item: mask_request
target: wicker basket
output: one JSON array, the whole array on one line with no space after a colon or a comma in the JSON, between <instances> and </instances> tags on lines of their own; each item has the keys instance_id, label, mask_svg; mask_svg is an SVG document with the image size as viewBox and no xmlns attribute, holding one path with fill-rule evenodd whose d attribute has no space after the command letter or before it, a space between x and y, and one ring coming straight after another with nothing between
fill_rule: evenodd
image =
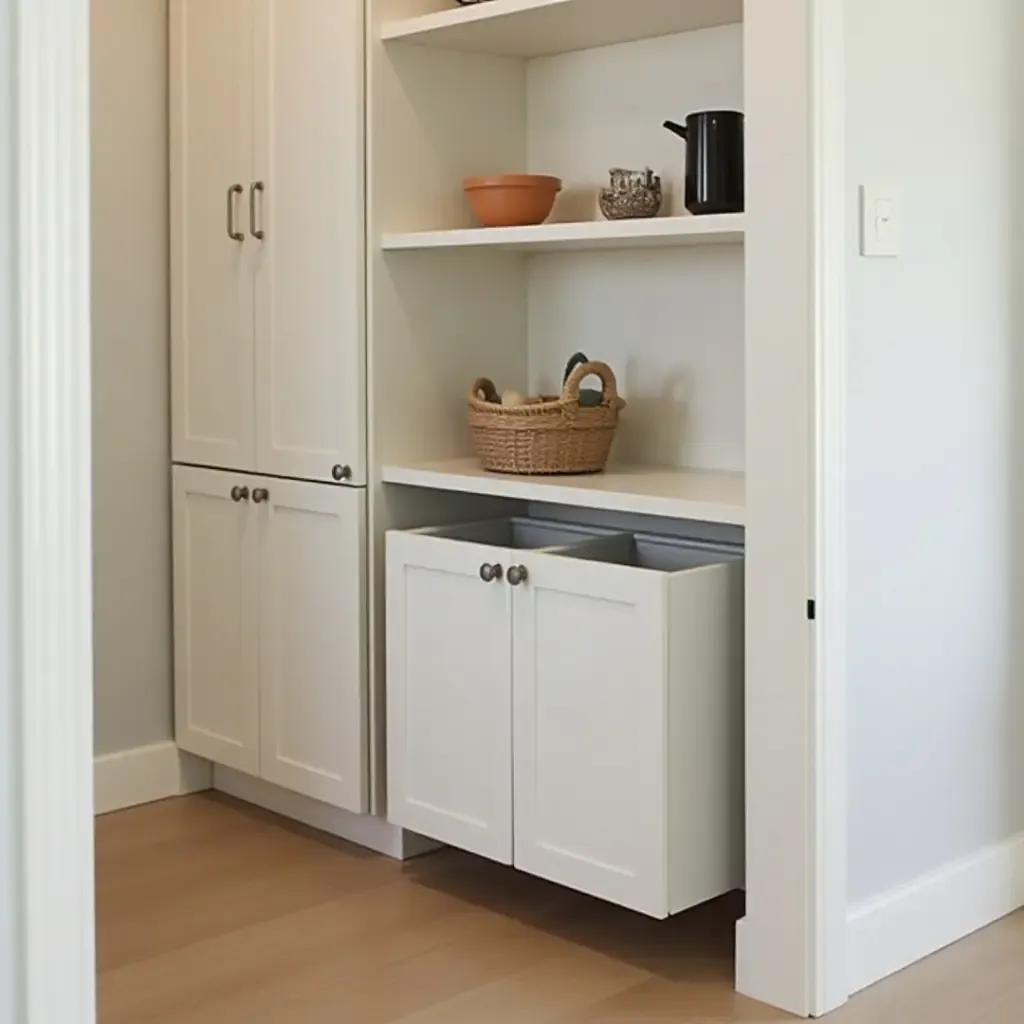
<instances>
[{"instance_id":1,"label":"wicker basket","mask_svg":"<svg viewBox=\"0 0 1024 1024\"><path fill-rule=\"evenodd\" d=\"M621 411L626 404L618 395L614 373L605 363L587 362L576 367L566 379L561 396L545 396L528 400L522 406L502 407L494 385L489 379L479 378L470 389L468 417L479 461L483 469L502 473L530 475L582 474L600 472L606 465ZM589 407L580 406L580 383L589 375L597 375L603 384L601 405Z\"/></svg>"}]
</instances>

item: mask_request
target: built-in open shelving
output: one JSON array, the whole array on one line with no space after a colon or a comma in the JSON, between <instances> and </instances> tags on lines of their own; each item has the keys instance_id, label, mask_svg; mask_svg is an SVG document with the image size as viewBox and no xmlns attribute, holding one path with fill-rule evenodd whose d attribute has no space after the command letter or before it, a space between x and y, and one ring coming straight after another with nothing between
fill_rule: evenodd
<instances>
[{"instance_id":1,"label":"built-in open shelving","mask_svg":"<svg viewBox=\"0 0 1024 1024\"><path fill-rule=\"evenodd\" d=\"M401 40L434 47L529 58L545 56L742 22L743 0L487 0L476 5L384 23L380 36L386 41Z\"/></svg>"},{"instance_id":2,"label":"built-in open shelving","mask_svg":"<svg viewBox=\"0 0 1024 1024\"><path fill-rule=\"evenodd\" d=\"M389 465L382 468L382 480L387 483L578 507L733 525L745 525L745 477L739 473L638 466L612 466L604 473L580 476L542 477L495 474L480 469L475 458L470 457L403 465Z\"/></svg>"},{"instance_id":3,"label":"built-in open shelving","mask_svg":"<svg viewBox=\"0 0 1024 1024\"><path fill-rule=\"evenodd\" d=\"M684 216L622 221L602 221L499 228L478 228L387 234L383 237L382 248L386 251L487 247L515 249L527 252L573 251L726 244L742 243L744 232L744 217L741 213L698 217Z\"/></svg>"},{"instance_id":4,"label":"built-in open shelving","mask_svg":"<svg viewBox=\"0 0 1024 1024\"><path fill-rule=\"evenodd\" d=\"M741 0L490 0L462 7L453 0L371 0L383 45L372 47L370 124L371 238L376 254L368 273L372 328L371 402L379 421L374 472L387 486L387 499L373 505L379 526L414 522L427 491L444 514L475 516L490 506L481 497L732 526L745 524L745 476L730 470L744 465L744 260L747 214L689 216L684 209L686 145L663 130L662 121L706 107L744 109L744 22L751 9ZM610 470L593 476L523 478L482 472L473 458L446 459L465 439L465 392L476 375L538 391L554 388L570 355L580 349L614 367L628 405ZM474 227L460 186L467 176L525 169L556 174L567 184L547 224L502 228ZM650 167L663 179L664 216L626 221L605 221L598 212L597 192L612 166ZM687 469L692 462L724 471Z\"/></svg>"}]
</instances>

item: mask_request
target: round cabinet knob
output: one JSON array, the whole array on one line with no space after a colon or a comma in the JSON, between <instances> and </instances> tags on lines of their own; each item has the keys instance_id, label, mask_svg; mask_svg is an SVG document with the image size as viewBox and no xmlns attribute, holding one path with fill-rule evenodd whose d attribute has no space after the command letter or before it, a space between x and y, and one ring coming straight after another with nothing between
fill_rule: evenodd
<instances>
[{"instance_id":1,"label":"round cabinet knob","mask_svg":"<svg viewBox=\"0 0 1024 1024\"><path fill-rule=\"evenodd\" d=\"M253 501L258 504L269 501L270 496L269 491L265 488L257 488L253 490L252 495Z\"/></svg>"},{"instance_id":2,"label":"round cabinet knob","mask_svg":"<svg viewBox=\"0 0 1024 1024\"><path fill-rule=\"evenodd\" d=\"M528 575L526 567L521 565L513 566L508 569L507 578L510 585L517 586L526 582Z\"/></svg>"},{"instance_id":3,"label":"round cabinet knob","mask_svg":"<svg viewBox=\"0 0 1024 1024\"><path fill-rule=\"evenodd\" d=\"M480 577L485 583L489 583L502 580L503 574L503 570L500 564L493 565L486 563L481 565L479 572Z\"/></svg>"},{"instance_id":4,"label":"round cabinet knob","mask_svg":"<svg viewBox=\"0 0 1024 1024\"><path fill-rule=\"evenodd\" d=\"M250 493L248 487L235 485L231 490L230 495L233 501L237 503L248 499Z\"/></svg>"},{"instance_id":5,"label":"round cabinet knob","mask_svg":"<svg viewBox=\"0 0 1024 1024\"><path fill-rule=\"evenodd\" d=\"M352 477L352 471L349 465L334 465L332 472L332 476L335 481L340 482L350 480Z\"/></svg>"}]
</instances>

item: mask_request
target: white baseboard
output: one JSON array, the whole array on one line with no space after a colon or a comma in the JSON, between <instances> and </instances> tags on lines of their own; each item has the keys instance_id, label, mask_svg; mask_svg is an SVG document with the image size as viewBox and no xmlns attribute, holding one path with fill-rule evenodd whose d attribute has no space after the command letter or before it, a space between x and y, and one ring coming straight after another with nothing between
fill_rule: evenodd
<instances>
[{"instance_id":1,"label":"white baseboard","mask_svg":"<svg viewBox=\"0 0 1024 1024\"><path fill-rule=\"evenodd\" d=\"M94 810L97 815L211 788L213 775L209 763L180 751L173 740L94 758Z\"/></svg>"},{"instance_id":2,"label":"white baseboard","mask_svg":"<svg viewBox=\"0 0 1024 1024\"><path fill-rule=\"evenodd\" d=\"M440 844L394 825L379 817L357 814L322 803L229 768L218 765L213 768L213 788L236 798L397 860L406 860L439 848Z\"/></svg>"},{"instance_id":3,"label":"white baseboard","mask_svg":"<svg viewBox=\"0 0 1024 1024\"><path fill-rule=\"evenodd\" d=\"M854 909L848 919L851 995L889 976L988 925L1024 907L1024 833L925 876Z\"/></svg>"}]
</instances>

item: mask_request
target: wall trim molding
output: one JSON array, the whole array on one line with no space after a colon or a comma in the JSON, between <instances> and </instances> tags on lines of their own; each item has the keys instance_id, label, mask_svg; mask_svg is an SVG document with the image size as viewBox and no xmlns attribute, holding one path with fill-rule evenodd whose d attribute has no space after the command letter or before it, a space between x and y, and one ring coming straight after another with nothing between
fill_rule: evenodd
<instances>
[{"instance_id":1,"label":"wall trim molding","mask_svg":"<svg viewBox=\"0 0 1024 1024\"><path fill-rule=\"evenodd\" d=\"M172 740L96 757L94 761L94 800L95 814L100 815L139 805L209 789L212 785L212 770L209 763L179 750Z\"/></svg>"},{"instance_id":2,"label":"wall trim molding","mask_svg":"<svg viewBox=\"0 0 1024 1024\"><path fill-rule=\"evenodd\" d=\"M17 917L22 936L16 968L20 1022L94 1024L96 988L92 773L93 743L91 515L90 106L90 4L84 0L13 0L3 5L4 42L13 29L14 53L3 55L3 102L16 104L13 134L3 140L4 162L17 162L11 188L16 219L5 218L1 230L16 248L2 269L14 282L15 336L8 347L18 374L15 489L0 500L16 505L15 529L20 550L11 571L17 576L14 617L20 669L12 683L17 691L17 796L20 806L12 834L21 842L16 869L22 880Z\"/></svg>"},{"instance_id":3,"label":"wall trim molding","mask_svg":"<svg viewBox=\"0 0 1024 1024\"><path fill-rule=\"evenodd\" d=\"M218 765L213 768L213 787L223 793L397 860L406 860L439 848L441 844L391 824L384 818L354 813L322 803L229 768Z\"/></svg>"},{"instance_id":4,"label":"wall trim molding","mask_svg":"<svg viewBox=\"0 0 1024 1024\"><path fill-rule=\"evenodd\" d=\"M845 648L845 335L846 242L844 0L781 0L771 5L745 0L743 24L759 45L744 47L748 159L758 160L773 145L787 151L786 187L755 172L747 191L747 485L746 892L746 914L736 928L736 988L741 994L806 1018L824 1015L847 1001L847 832ZM750 268L778 258L780 231L787 236L784 273L768 286ZM762 114L771 108L795 111L781 141L774 121L769 139ZM791 453L785 484L766 469L780 444ZM803 389L808 407L775 401L777 384ZM766 554L783 536L789 555L785 569ZM806 600L816 600L816 621L806 621Z\"/></svg>"},{"instance_id":5,"label":"wall trim molding","mask_svg":"<svg viewBox=\"0 0 1024 1024\"><path fill-rule=\"evenodd\" d=\"M849 984L851 993L858 992L1024 907L1024 832L1017 836L938 869L854 908L848 916Z\"/></svg>"},{"instance_id":6,"label":"wall trim molding","mask_svg":"<svg viewBox=\"0 0 1024 1024\"><path fill-rule=\"evenodd\" d=\"M812 88L815 232L814 285L816 432L815 471L817 517L814 594L818 612L812 639L816 684L810 710L814 718L813 767L809 786L813 803L812 867L816 897L812 900L814 953L809 998L809 1014L818 1018L838 1008L849 998L848 954L847 643L847 417L846 402L847 378L846 292L847 282L846 69L845 0L814 0L812 7Z\"/></svg>"}]
</instances>

